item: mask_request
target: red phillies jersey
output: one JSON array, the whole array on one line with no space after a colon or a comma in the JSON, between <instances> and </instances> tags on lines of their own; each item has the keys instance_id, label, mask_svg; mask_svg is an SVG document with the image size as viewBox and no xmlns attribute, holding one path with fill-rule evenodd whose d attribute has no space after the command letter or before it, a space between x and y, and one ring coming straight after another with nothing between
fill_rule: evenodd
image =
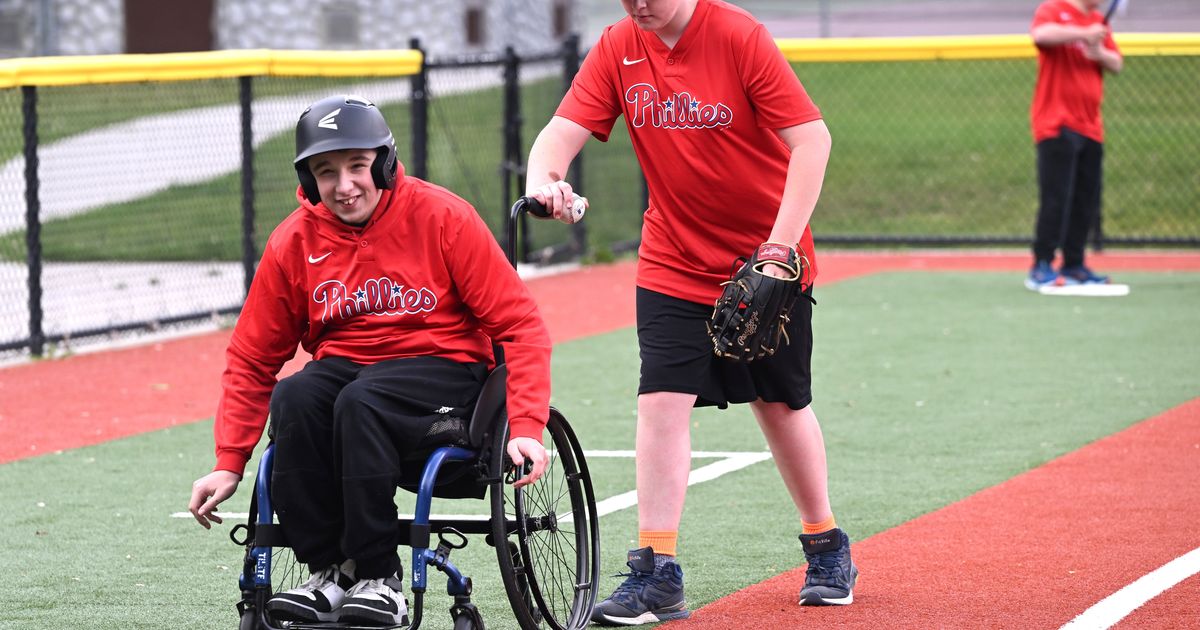
<instances>
[{"instance_id":1,"label":"red phillies jersey","mask_svg":"<svg viewBox=\"0 0 1200 630\"><path fill-rule=\"evenodd\" d=\"M402 357L439 356L461 362L492 362L492 340L502 345L508 367L507 404L512 436L540 438L549 410L550 338L534 300L481 219L467 202L442 188L414 178L400 176L393 191L384 191L369 224L359 229L343 223L322 204L314 206L298 191L301 206L276 228L269 239L229 346L215 428L217 468L241 474L266 423L269 399L279 370L295 353L298 343L317 359L339 356L365 365Z\"/></svg>"},{"instance_id":2,"label":"red phillies jersey","mask_svg":"<svg viewBox=\"0 0 1200 630\"><path fill-rule=\"evenodd\" d=\"M607 28L588 54L556 114L589 129L598 139L605 141L617 117L623 115L649 188L650 204L644 216L637 280L638 286L694 302L710 303L717 298L737 256L749 256L769 235L776 218L785 183L790 151L773 130L821 119L821 115L765 28L746 12L719 0L701 0L676 47L668 48L654 33L643 31L628 17ZM815 263L811 232L806 226L800 245Z\"/></svg>"},{"instance_id":3,"label":"red phillies jersey","mask_svg":"<svg viewBox=\"0 0 1200 630\"><path fill-rule=\"evenodd\" d=\"M1085 57L1083 42L1054 46L1038 46L1039 71L1031 111L1032 131L1036 142L1059 136L1061 127L1065 126L1098 142L1103 142L1104 133L1101 106L1103 95L1103 69L1099 63ZM1039 6L1034 16L1031 29L1046 23L1054 23L1084 27L1103 22L1103 15L1097 11L1083 12L1067 0L1048 0ZM1107 48L1119 52L1110 31L1103 44Z\"/></svg>"}]
</instances>

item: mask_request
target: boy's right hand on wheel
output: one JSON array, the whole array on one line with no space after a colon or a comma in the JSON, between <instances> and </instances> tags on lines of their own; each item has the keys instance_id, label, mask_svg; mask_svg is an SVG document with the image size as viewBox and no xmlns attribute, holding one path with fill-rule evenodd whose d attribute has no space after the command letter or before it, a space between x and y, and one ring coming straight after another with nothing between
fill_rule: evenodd
<instances>
[{"instance_id":1,"label":"boy's right hand on wheel","mask_svg":"<svg viewBox=\"0 0 1200 630\"><path fill-rule=\"evenodd\" d=\"M223 519L214 512L218 505L223 501L233 495L242 477L230 471L216 470L193 482L192 494L189 504L189 510L199 524L207 529L211 528L211 523L221 524Z\"/></svg>"},{"instance_id":2,"label":"boy's right hand on wheel","mask_svg":"<svg viewBox=\"0 0 1200 630\"><path fill-rule=\"evenodd\" d=\"M518 469L525 473L518 479L514 482L513 487L518 488L534 483L541 477L545 470L548 458L544 446L535 439L524 437L518 437L510 440L507 446L507 452L513 463ZM529 471L525 472L527 460L530 466Z\"/></svg>"}]
</instances>

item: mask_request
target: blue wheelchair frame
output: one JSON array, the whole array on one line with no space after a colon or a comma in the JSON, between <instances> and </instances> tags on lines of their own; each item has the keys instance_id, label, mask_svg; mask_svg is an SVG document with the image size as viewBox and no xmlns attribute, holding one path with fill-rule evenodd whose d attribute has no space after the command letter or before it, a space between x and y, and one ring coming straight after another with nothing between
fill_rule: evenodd
<instances>
[{"instance_id":1,"label":"blue wheelchair frame","mask_svg":"<svg viewBox=\"0 0 1200 630\"><path fill-rule=\"evenodd\" d=\"M490 529L490 522L457 520L431 521L431 505L439 474L445 464L453 462L472 462L480 456L480 451L455 446L442 446L433 451L426 461L418 487L414 519L400 519L401 532L405 524L409 525L408 543L412 552L411 588L414 598L412 630L419 628L423 607L423 594L427 588L427 566L432 566L447 575L447 593L455 598L455 606L467 614L477 614L470 602L472 583L449 559L449 551L466 545L455 545L443 538L436 551L429 548L430 536L436 524L441 532L449 528L456 533L487 533ZM265 539L271 542L278 527L273 522L274 512L269 489L274 460L274 443L266 448L259 465L255 487L255 496L258 507L256 521L258 531L266 534ZM238 580L243 593L253 591L270 593L272 588L271 576L272 546L255 544L248 553L253 564L252 579L244 571ZM259 625L265 628L274 627L263 611L259 610ZM304 624L292 624L290 628L302 628ZM320 627L338 627L323 623Z\"/></svg>"}]
</instances>

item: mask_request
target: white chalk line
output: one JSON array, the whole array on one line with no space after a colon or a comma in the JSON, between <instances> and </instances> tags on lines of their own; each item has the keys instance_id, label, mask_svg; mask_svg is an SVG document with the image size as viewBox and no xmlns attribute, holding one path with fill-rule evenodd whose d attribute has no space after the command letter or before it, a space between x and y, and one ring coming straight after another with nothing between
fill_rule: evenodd
<instances>
[{"instance_id":1,"label":"white chalk line","mask_svg":"<svg viewBox=\"0 0 1200 630\"><path fill-rule=\"evenodd\" d=\"M1155 597L1179 583L1200 572L1200 548L1196 548L1136 580L1097 603L1062 627L1062 630L1103 630L1109 628Z\"/></svg>"}]
</instances>

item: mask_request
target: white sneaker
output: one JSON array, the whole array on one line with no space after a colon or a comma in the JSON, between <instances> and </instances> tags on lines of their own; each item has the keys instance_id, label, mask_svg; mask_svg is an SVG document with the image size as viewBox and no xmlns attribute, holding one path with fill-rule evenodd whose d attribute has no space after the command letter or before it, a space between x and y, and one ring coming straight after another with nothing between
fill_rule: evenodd
<instances>
[{"instance_id":1,"label":"white sneaker","mask_svg":"<svg viewBox=\"0 0 1200 630\"><path fill-rule=\"evenodd\" d=\"M354 564L352 560L339 565L332 565L311 575L310 579L299 587L278 593L267 602L266 609L276 621L334 621L347 595L347 590L356 583L353 576Z\"/></svg>"},{"instance_id":2,"label":"white sneaker","mask_svg":"<svg viewBox=\"0 0 1200 630\"><path fill-rule=\"evenodd\" d=\"M353 623L366 626L387 626L408 625L407 601L403 593L402 582L398 573L387 578L367 579L358 581L347 593L346 598L341 607L338 621L344 623Z\"/></svg>"}]
</instances>

